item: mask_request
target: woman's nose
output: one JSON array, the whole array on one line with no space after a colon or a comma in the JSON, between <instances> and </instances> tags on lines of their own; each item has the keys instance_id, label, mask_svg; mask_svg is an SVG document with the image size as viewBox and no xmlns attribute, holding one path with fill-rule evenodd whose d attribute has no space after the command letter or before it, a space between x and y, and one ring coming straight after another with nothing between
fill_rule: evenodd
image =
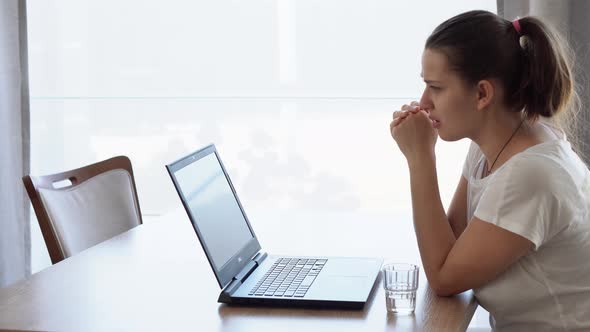
<instances>
[{"instance_id":1,"label":"woman's nose","mask_svg":"<svg viewBox=\"0 0 590 332\"><path fill-rule=\"evenodd\" d=\"M425 89L420 99L419 104L420 104L420 108L425 110L429 111L433 109L433 105L432 102L429 97L428 94L427 90Z\"/></svg>"}]
</instances>

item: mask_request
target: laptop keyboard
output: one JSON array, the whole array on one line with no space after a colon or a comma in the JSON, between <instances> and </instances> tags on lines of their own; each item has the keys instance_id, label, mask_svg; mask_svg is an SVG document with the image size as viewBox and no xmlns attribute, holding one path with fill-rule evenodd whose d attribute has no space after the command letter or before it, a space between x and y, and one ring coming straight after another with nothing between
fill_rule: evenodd
<instances>
[{"instance_id":1,"label":"laptop keyboard","mask_svg":"<svg viewBox=\"0 0 590 332\"><path fill-rule=\"evenodd\" d=\"M269 270L256 284L248 295L260 296L283 297L304 297L313 282L326 263L328 259L312 259L290 258L278 258Z\"/></svg>"}]
</instances>

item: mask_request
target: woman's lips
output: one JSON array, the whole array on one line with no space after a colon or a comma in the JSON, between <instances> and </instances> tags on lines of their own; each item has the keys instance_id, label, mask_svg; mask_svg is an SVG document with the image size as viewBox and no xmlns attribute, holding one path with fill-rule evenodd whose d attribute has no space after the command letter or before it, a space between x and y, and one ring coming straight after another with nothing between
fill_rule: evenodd
<instances>
[{"instance_id":1,"label":"woman's lips","mask_svg":"<svg viewBox=\"0 0 590 332\"><path fill-rule=\"evenodd\" d=\"M435 119L430 117L431 120L434 128L437 129L441 126L441 124L440 120Z\"/></svg>"}]
</instances>

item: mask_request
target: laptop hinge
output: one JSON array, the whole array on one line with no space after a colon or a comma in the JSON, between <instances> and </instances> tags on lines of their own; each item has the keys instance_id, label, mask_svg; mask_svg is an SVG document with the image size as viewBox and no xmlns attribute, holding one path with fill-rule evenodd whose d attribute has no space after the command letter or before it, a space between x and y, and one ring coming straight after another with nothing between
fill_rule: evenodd
<instances>
[{"instance_id":1,"label":"laptop hinge","mask_svg":"<svg viewBox=\"0 0 590 332\"><path fill-rule=\"evenodd\" d=\"M231 296L241 285L245 280L264 260L267 256L266 252L262 253L258 252L252 259L232 280L222 291L219 297L218 302L227 303L231 303Z\"/></svg>"},{"instance_id":2,"label":"laptop hinge","mask_svg":"<svg viewBox=\"0 0 590 332\"><path fill-rule=\"evenodd\" d=\"M266 252L258 252L253 258L252 260L256 262L257 265L261 265L261 264L267 257L268 256Z\"/></svg>"},{"instance_id":3,"label":"laptop hinge","mask_svg":"<svg viewBox=\"0 0 590 332\"><path fill-rule=\"evenodd\" d=\"M243 282L262 262L267 256L267 254L266 253L262 253L258 252L251 260L234 278L234 280L239 280L237 281Z\"/></svg>"}]
</instances>

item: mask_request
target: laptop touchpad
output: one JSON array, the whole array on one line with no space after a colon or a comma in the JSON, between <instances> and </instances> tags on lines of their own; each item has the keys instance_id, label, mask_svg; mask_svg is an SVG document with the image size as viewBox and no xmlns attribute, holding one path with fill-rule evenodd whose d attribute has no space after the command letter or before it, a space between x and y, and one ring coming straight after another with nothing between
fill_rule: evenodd
<instances>
[{"instance_id":1,"label":"laptop touchpad","mask_svg":"<svg viewBox=\"0 0 590 332\"><path fill-rule=\"evenodd\" d=\"M339 276L329 275L318 279L314 285L310 291L310 296L321 296L329 299L332 298L342 300L364 301L372 285L372 283L367 276Z\"/></svg>"},{"instance_id":2,"label":"laptop touchpad","mask_svg":"<svg viewBox=\"0 0 590 332\"><path fill-rule=\"evenodd\" d=\"M368 277L374 269L375 263L371 261L368 261L356 259L345 259L341 259L329 260L326 266L322 272L330 276L357 277Z\"/></svg>"}]
</instances>

